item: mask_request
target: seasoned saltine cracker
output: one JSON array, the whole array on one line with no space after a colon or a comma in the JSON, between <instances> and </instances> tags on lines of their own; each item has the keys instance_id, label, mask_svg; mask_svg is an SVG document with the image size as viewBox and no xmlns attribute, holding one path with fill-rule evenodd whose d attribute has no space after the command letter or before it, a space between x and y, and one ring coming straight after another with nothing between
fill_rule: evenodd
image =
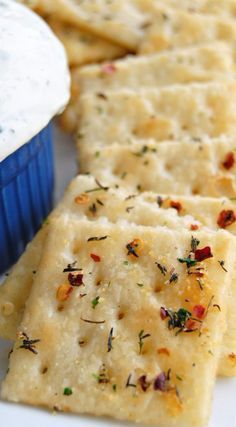
<instances>
[{"instance_id":1,"label":"seasoned saltine cracker","mask_svg":"<svg viewBox=\"0 0 236 427\"><path fill-rule=\"evenodd\" d=\"M235 71L235 63L233 58L232 49L226 44L217 42L209 45L198 46L191 48L175 50L171 52L164 52L158 53L148 56L129 56L124 59L105 64L97 65L90 65L77 69L78 76L77 80L81 93L100 93L104 91L119 90L125 88L133 89L150 88L175 84L179 83L184 84L195 82L205 82L226 79L227 75L232 76Z\"/></svg>"},{"instance_id":2,"label":"seasoned saltine cracker","mask_svg":"<svg viewBox=\"0 0 236 427\"><path fill-rule=\"evenodd\" d=\"M236 84L233 80L226 82L214 82L203 84L176 85L165 87L134 91L126 89L100 94L87 94L80 97L80 117L78 138L85 142L88 146L96 141L102 141L105 145L121 141L128 143L131 138L141 139L148 138L153 138L158 141L186 138L192 140L208 136L212 138L218 137L223 134L231 135L235 132L236 122Z\"/></svg>"},{"instance_id":3,"label":"seasoned saltine cracker","mask_svg":"<svg viewBox=\"0 0 236 427\"><path fill-rule=\"evenodd\" d=\"M114 0L107 2L103 0L92 1L66 0L36 0L34 6L40 13L52 15L55 18L69 23L84 29L121 45L129 49L136 50L140 41L144 35L146 30L146 26L149 21L150 12L139 8L137 1Z\"/></svg>"},{"instance_id":4,"label":"seasoned saltine cracker","mask_svg":"<svg viewBox=\"0 0 236 427\"><path fill-rule=\"evenodd\" d=\"M74 66L99 61L112 59L124 56L127 52L125 49L108 41L86 31L58 21L54 18L48 18L47 21L51 28L61 41L65 47L70 65Z\"/></svg>"},{"instance_id":5,"label":"seasoned saltine cracker","mask_svg":"<svg viewBox=\"0 0 236 427\"><path fill-rule=\"evenodd\" d=\"M197 195L215 197L236 197L235 162L228 169L227 164L228 157L236 150L231 140L224 139L202 143L176 142L168 142L160 144L152 143L114 144L109 146L95 145L88 147L84 142L80 142L80 167L82 173L90 173L102 182L108 182L113 186L125 187L130 191L151 191L169 194L192 195Z\"/></svg>"},{"instance_id":6,"label":"seasoned saltine cracker","mask_svg":"<svg viewBox=\"0 0 236 427\"><path fill-rule=\"evenodd\" d=\"M144 52L149 52L155 50L162 50L168 48L184 46L210 42L217 40L222 40L235 42L236 32L234 21L228 18L235 15L235 6L233 1L223 4L218 2L218 7L214 7L215 13L221 9L225 9L224 16L213 16L181 10L181 3L177 10L170 7L164 2L156 2L156 0L130 0L129 2L122 0L114 0L107 3L102 0L81 2L78 0L25 0L22 2L27 3L42 14L48 14L59 20L67 22L101 36L135 51ZM207 12L210 7L208 2L202 11L200 3L196 5L199 11Z\"/></svg>"},{"instance_id":7,"label":"seasoned saltine cracker","mask_svg":"<svg viewBox=\"0 0 236 427\"><path fill-rule=\"evenodd\" d=\"M141 44L139 46L139 53L144 54L169 49L191 46L199 44L214 42L218 40L227 42L234 46L236 39L236 26L234 21L235 20L217 16L206 15L198 13L190 13L182 10L178 6L178 10L166 7L166 5L162 6L156 2L153 12L152 17L149 22L149 26Z\"/></svg>"},{"instance_id":8,"label":"seasoned saltine cracker","mask_svg":"<svg viewBox=\"0 0 236 427\"><path fill-rule=\"evenodd\" d=\"M193 2L190 0L162 0L157 2L158 4L162 3L163 5L177 8L179 10L185 10L191 13L195 13L196 12L200 13L204 13L212 15L217 15L235 19L236 15L236 4L235 0L195 0Z\"/></svg>"},{"instance_id":9,"label":"seasoned saltine cracker","mask_svg":"<svg viewBox=\"0 0 236 427\"><path fill-rule=\"evenodd\" d=\"M135 89L165 86L167 85L200 82L204 82L224 79L234 72L234 63L231 48L225 44L220 42L209 45L171 51L167 53L163 52L149 57L128 57L122 61L108 63L100 66L95 65L88 68L81 69L76 67L71 70L72 84L72 90L70 102L60 119L63 128L70 132L76 131L78 126L78 120L80 109L80 92L94 92L101 93L108 90L118 90L129 87Z\"/></svg>"},{"instance_id":10,"label":"seasoned saltine cracker","mask_svg":"<svg viewBox=\"0 0 236 427\"><path fill-rule=\"evenodd\" d=\"M161 226L178 230L200 231L209 229L217 231L222 227L236 235L236 225L235 204L228 199L224 199L180 196L173 195L167 196L158 196L154 193L131 194L125 189L100 188L92 176L78 176L71 183L62 202L53 214L54 216L63 211L68 212L79 218L86 218L91 221L98 221L103 216L113 223L124 222L133 223L146 226ZM6 338L15 339L16 331L22 319L25 303L30 293L34 277L38 267L50 220L48 220L41 231L28 247L25 253L18 262L0 290L0 335ZM217 372L222 375L234 375L236 371L236 341L234 299L234 295L230 300L229 313L227 319L228 326L222 348L222 358ZM236 293L236 287L232 286L232 294ZM222 264L222 269L228 267ZM227 212L227 222L225 216Z\"/></svg>"},{"instance_id":11,"label":"seasoned saltine cracker","mask_svg":"<svg viewBox=\"0 0 236 427\"><path fill-rule=\"evenodd\" d=\"M228 233L198 233L196 239L188 232L179 232L162 228L151 229L132 225L111 225L105 221L98 224L74 219L65 215L52 223L42 259L20 328L21 332L11 355L9 371L3 384L2 397L12 401L44 406L60 410L111 416L117 418L155 424L165 427L205 426L208 420L211 400L221 341L226 325L227 299L235 257L234 247ZM206 281L204 292L200 288L196 279L199 267ZM226 261L230 271L226 274L219 265L218 258ZM186 265L185 257L191 257L192 267Z\"/></svg>"}]
</instances>

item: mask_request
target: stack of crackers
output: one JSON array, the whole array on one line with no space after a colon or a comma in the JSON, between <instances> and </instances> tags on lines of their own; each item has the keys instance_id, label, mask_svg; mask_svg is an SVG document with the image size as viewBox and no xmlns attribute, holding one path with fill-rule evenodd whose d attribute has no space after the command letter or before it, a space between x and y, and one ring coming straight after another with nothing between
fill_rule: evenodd
<instances>
[{"instance_id":1,"label":"stack of crackers","mask_svg":"<svg viewBox=\"0 0 236 427\"><path fill-rule=\"evenodd\" d=\"M72 181L63 198L24 253L0 289L0 336L15 340L7 375L2 388L2 397L11 401L28 403L62 411L102 415L164 427L202 427L207 425L216 375L232 376L236 375L236 316L234 305L236 294L236 208L235 158L236 96L234 45L236 38L236 1L196 0L193 7L188 0L117 1L35 0L32 5L56 28L62 28L67 41L72 38L74 43L80 31L88 33L95 43L105 43L107 56L94 59L109 59L109 62L76 67L73 71L76 88L68 111L75 127L81 174ZM138 54L110 61L128 51Z\"/></svg>"}]
</instances>

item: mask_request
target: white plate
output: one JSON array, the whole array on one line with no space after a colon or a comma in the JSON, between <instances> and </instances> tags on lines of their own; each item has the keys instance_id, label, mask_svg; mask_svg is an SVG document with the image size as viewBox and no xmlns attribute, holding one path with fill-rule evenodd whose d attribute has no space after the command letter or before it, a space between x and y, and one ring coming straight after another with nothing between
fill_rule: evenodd
<instances>
[{"instance_id":1,"label":"white plate","mask_svg":"<svg viewBox=\"0 0 236 427\"><path fill-rule=\"evenodd\" d=\"M105 419L97 419L90 417L74 416L62 414L53 414L42 410L24 406L11 404L0 402L0 427L12 427L15 425L18 427L27 427L30 425L34 427L48 427L53 425L53 427L107 427L112 426L116 427L127 426L132 426L132 424L113 421ZM218 379L215 390L212 415L209 427L236 427L236 379ZM76 172L76 153L72 141L63 135L55 128L55 143L56 165L56 201L61 197L67 184ZM11 348L11 343L0 340L0 383L5 374L7 366L7 359L8 353Z\"/></svg>"}]
</instances>

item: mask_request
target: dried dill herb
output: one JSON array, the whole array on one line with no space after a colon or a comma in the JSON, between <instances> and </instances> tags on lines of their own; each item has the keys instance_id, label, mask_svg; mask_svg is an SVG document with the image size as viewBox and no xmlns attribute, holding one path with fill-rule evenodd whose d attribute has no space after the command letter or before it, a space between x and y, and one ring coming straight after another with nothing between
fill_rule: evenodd
<instances>
[{"instance_id":1,"label":"dried dill herb","mask_svg":"<svg viewBox=\"0 0 236 427\"><path fill-rule=\"evenodd\" d=\"M138 345L139 343L139 354L143 353L142 352L142 349L144 344L144 340L152 335L148 334L150 333L146 333L145 335L144 330L141 330L138 335L139 340Z\"/></svg>"},{"instance_id":2,"label":"dried dill herb","mask_svg":"<svg viewBox=\"0 0 236 427\"><path fill-rule=\"evenodd\" d=\"M89 210L94 216L96 214L97 210L96 204L94 203L93 202L91 206L89 206Z\"/></svg>"},{"instance_id":3,"label":"dried dill herb","mask_svg":"<svg viewBox=\"0 0 236 427\"><path fill-rule=\"evenodd\" d=\"M131 380L132 374L129 374L125 387L127 388L130 387L136 388L137 386L135 384L131 383Z\"/></svg>"},{"instance_id":4,"label":"dried dill herb","mask_svg":"<svg viewBox=\"0 0 236 427\"><path fill-rule=\"evenodd\" d=\"M140 256L137 254L137 250L139 247L141 242L140 239L134 239L134 240L126 245L126 249L128 250L127 255L127 256L132 255L137 258Z\"/></svg>"},{"instance_id":5,"label":"dried dill herb","mask_svg":"<svg viewBox=\"0 0 236 427\"><path fill-rule=\"evenodd\" d=\"M72 389L70 387L66 387L65 389L64 387L63 395L68 396L72 395L73 393Z\"/></svg>"},{"instance_id":6,"label":"dried dill herb","mask_svg":"<svg viewBox=\"0 0 236 427\"><path fill-rule=\"evenodd\" d=\"M131 206L126 208L126 212L129 213L133 208L134 210L134 206Z\"/></svg>"},{"instance_id":7,"label":"dried dill herb","mask_svg":"<svg viewBox=\"0 0 236 427\"><path fill-rule=\"evenodd\" d=\"M107 187L103 186L97 179L95 181L97 185L98 186L93 189L87 190L86 193L89 193L98 191L102 190L104 191L108 191L109 189L109 187Z\"/></svg>"},{"instance_id":8,"label":"dried dill herb","mask_svg":"<svg viewBox=\"0 0 236 427\"><path fill-rule=\"evenodd\" d=\"M106 239L107 239L108 236L102 236L100 237L91 237L86 241L89 242L98 241L102 241Z\"/></svg>"},{"instance_id":9,"label":"dried dill herb","mask_svg":"<svg viewBox=\"0 0 236 427\"><path fill-rule=\"evenodd\" d=\"M196 265L197 263L197 261L196 260L189 257L185 257L187 258L177 258L178 261L183 264L184 263L186 263L187 268L189 268Z\"/></svg>"},{"instance_id":10,"label":"dried dill herb","mask_svg":"<svg viewBox=\"0 0 236 427\"><path fill-rule=\"evenodd\" d=\"M112 327L109 333L108 342L108 352L109 352L111 351L113 347L112 346L112 342L114 338L113 335L113 327Z\"/></svg>"},{"instance_id":11,"label":"dried dill herb","mask_svg":"<svg viewBox=\"0 0 236 427\"><path fill-rule=\"evenodd\" d=\"M88 319L85 319L81 317L80 319L85 322L87 323L94 324L103 324L107 321L104 320L100 321L96 321Z\"/></svg>"},{"instance_id":12,"label":"dried dill herb","mask_svg":"<svg viewBox=\"0 0 236 427\"><path fill-rule=\"evenodd\" d=\"M142 157L145 153L147 153L149 149L148 146L144 145L139 152L138 152L133 153L134 155L138 157Z\"/></svg>"},{"instance_id":13,"label":"dried dill herb","mask_svg":"<svg viewBox=\"0 0 236 427\"><path fill-rule=\"evenodd\" d=\"M157 196L157 203L159 206L160 208L162 206L164 201L162 197L161 196Z\"/></svg>"},{"instance_id":14,"label":"dried dill herb","mask_svg":"<svg viewBox=\"0 0 236 427\"><path fill-rule=\"evenodd\" d=\"M24 332L21 332L19 336L22 341L22 343L20 347L18 348L23 349L24 349L28 350L34 354L38 354L35 344L39 343L42 340L38 339L34 339L34 340L29 339L28 335Z\"/></svg>"},{"instance_id":15,"label":"dried dill herb","mask_svg":"<svg viewBox=\"0 0 236 427\"><path fill-rule=\"evenodd\" d=\"M226 272L228 272L226 268L225 267L225 261L223 260L222 260L218 261L218 262L222 269Z\"/></svg>"},{"instance_id":16,"label":"dried dill herb","mask_svg":"<svg viewBox=\"0 0 236 427\"><path fill-rule=\"evenodd\" d=\"M191 250L194 254L197 248L200 243L200 242L196 237L195 239L192 235L191 242Z\"/></svg>"},{"instance_id":17,"label":"dried dill herb","mask_svg":"<svg viewBox=\"0 0 236 427\"><path fill-rule=\"evenodd\" d=\"M91 303L92 305L92 307L94 310L99 303L99 301L100 297L98 296L94 298Z\"/></svg>"},{"instance_id":18,"label":"dried dill herb","mask_svg":"<svg viewBox=\"0 0 236 427\"><path fill-rule=\"evenodd\" d=\"M161 307L160 312L160 316L162 320L164 320L168 318L168 329L173 331L176 327L178 329L176 333L176 335L180 333L181 332L193 332L200 328L195 328L195 322L203 323L198 319L196 319L192 317L192 313L189 311L183 308L181 308L177 311L175 311Z\"/></svg>"},{"instance_id":19,"label":"dried dill herb","mask_svg":"<svg viewBox=\"0 0 236 427\"><path fill-rule=\"evenodd\" d=\"M155 264L156 264L158 268L164 276L165 276L167 272L167 268L163 265L159 264L161 263L155 262Z\"/></svg>"},{"instance_id":20,"label":"dried dill herb","mask_svg":"<svg viewBox=\"0 0 236 427\"><path fill-rule=\"evenodd\" d=\"M177 273L173 272L170 277L169 282L169 284L174 283L176 283L178 281L178 277L179 277Z\"/></svg>"},{"instance_id":21,"label":"dried dill herb","mask_svg":"<svg viewBox=\"0 0 236 427\"><path fill-rule=\"evenodd\" d=\"M68 264L66 268L62 271L65 272L73 272L80 271L83 269L79 268L76 267L77 261L73 261L75 262Z\"/></svg>"},{"instance_id":22,"label":"dried dill herb","mask_svg":"<svg viewBox=\"0 0 236 427\"><path fill-rule=\"evenodd\" d=\"M177 258L177 260L181 263L186 263L187 269L189 269L194 266L196 266L196 264L205 260L213 257L210 246L207 246L201 249L197 249L198 246L200 242L199 240L193 237L191 239L191 250L188 257L182 258Z\"/></svg>"},{"instance_id":23,"label":"dried dill herb","mask_svg":"<svg viewBox=\"0 0 236 427\"><path fill-rule=\"evenodd\" d=\"M134 194L132 194L128 196L124 199L126 201L134 198L138 196Z\"/></svg>"},{"instance_id":24,"label":"dried dill herb","mask_svg":"<svg viewBox=\"0 0 236 427\"><path fill-rule=\"evenodd\" d=\"M105 364L103 364L100 369L98 373L98 374L93 373L92 375L95 380L100 384L106 384L110 382L108 375L108 373Z\"/></svg>"}]
</instances>

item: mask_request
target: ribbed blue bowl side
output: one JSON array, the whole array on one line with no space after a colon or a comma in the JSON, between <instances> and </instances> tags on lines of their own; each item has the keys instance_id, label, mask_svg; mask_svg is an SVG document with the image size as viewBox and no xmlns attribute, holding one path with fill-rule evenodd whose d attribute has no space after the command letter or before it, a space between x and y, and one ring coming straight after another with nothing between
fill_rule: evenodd
<instances>
[{"instance_id":1,"label":"ribbed blue bowl side","mask_svg":"<svg viewBox=\"0 0 236 427\"><path fill-rule=\"evenodd\" d=\"M28 143L19 149L0 164L0 273L4 272L16 261L23 251L26 245L32 238L52 208L53 202L54 174L53 153L51 130L51 126L49 125Z\"/></svg>"}]
</instances>

